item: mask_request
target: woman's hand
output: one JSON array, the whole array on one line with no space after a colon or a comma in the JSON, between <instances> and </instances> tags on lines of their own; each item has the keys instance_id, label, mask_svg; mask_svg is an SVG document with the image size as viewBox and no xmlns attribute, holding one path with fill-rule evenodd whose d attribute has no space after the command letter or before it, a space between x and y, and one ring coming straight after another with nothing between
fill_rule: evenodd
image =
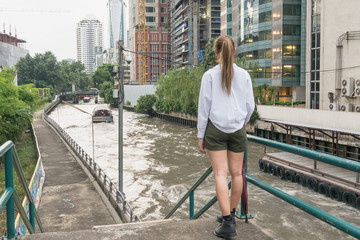
<instances>
[{"instance_id":1,"label":"woman's hand","mask_svg":"<svg viewBox=\"0 0 360 240\"><path fill-rule=\"evenodd\" d=\"M198 141L198 148L201 153L206 154L206 153L204 145L204 139L203 138L199 138Z\"/></svg>"}]
</instances>

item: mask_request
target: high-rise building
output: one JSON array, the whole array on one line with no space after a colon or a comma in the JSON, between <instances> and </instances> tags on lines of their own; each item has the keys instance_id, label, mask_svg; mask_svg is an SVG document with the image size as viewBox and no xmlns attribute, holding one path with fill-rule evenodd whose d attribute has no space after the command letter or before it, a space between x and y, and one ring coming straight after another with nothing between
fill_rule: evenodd
<instances>
[{"instance_id":1,"label":"high-rise building","mask_svg":"<svg viewBox=\"0 0 360 240\"><path fill-rule=\"evenodd\" d=\"M306 37L306 0L298 0L294 1L282 0L235 0L227 2L227 10L231 9L231 14L227 13L227 24L233 24L227 28L227 34L232 36L237 46L236 54L240 57L245 57L248 61L258 63L260 67L260 71L255 78L255 86L266 84L279 88L279 99L288 101L295 100L305 100L305 59Z\"/></svg>"},{"instance_id":2,"label":"high-rise building","mask_svg":"<svg viewBox=\"0 0 360 240\"><path fill-rule=\"evenodd\" d=\"M308 108L337 111L351 111L360 112L360 27L360 14L357 13L360 8L360 1L356 0L351 0L341 3L336 0L307 0L307 36L306 59L306 103Z\"/></svg>"},{"instance_id":3,"label":"high-rise building","mask_svg":"<svg viewBox=\"0 0 360 240\"><path fill-rule=\"evenodd\" d=\"M174 65L182 67L188 66L190 70L195 66L199 65L205 51L205 45L211 38L215 38L219 36L221 32L221 5L220 0L201 0L197 1L181 0L171 2L171 37L172 43L171 47L172 59Z\"/></svg>"},{"instance_id":4,"label":"high-rise building","mask_svg":"<svg viewBox=\"0 0 360 240\"><path fill-rule=\"evenodd\" d=\"M120 39L124 41L125 43L124 34L124 23L123 10L122 5L123 7L123 1L121 0L108 0L109 18L109 25L110 41L110 45L109 45L111 49L116 49L116 42L120 40Z\"/></svg>"},{"instance_id":5,"label":"high-rise building","mask_svg":"<svg viewBox=\"0 0 360 240\"><path fill-rule=\"evenodd\" d=\"M86 73L91 74L96 70L98 66L102 64L102 59L101 61L102 56L103 44L103 27L101 22L92 16L88 16L80 21L77 25L77 60L82 62L84 64Z\"/></svg>"},{"instance_id":6,"label":"high-rise building","mask_svg":"<svg viewBox=\"0 0 360 240\"><path fill-rule=\"evenodd\" d=\"M146 46L146 82L156 82L161 74L166 74L170 67L170 63L168 55L169 42L168 35L169 28L168 9L168 0L145 0L146 34L145 32ZM135 52L131 66L131 71L133 75L131 78L134 81L139 81L139 65L138 56L139 40L138 25L139 21L138 16L138 1L129 1L130 19L130 49Z\"/></svg>"}]
</instances>

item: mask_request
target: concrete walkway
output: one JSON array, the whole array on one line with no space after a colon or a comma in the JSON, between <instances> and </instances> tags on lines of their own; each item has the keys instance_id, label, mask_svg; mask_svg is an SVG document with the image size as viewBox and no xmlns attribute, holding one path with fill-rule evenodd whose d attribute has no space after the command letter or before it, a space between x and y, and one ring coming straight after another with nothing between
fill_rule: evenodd
<instances>
[{"instance_id":1,"label":"concrete walkway","mask_svg":"<svg viewBox=\"0 0 360 240\"><path fill-rule=\"evenodd\" d=\"M79 159L74 156L53 129L41 119L35 119L33 124L38 140L39 146L46 175L45 183L39 209L40 218L42 222L45 232L66 232L92 229L95 225L103 225L121 223L120 219L106 199L94 179L89 174L84 171Z\"/></svg>"},{"instance_id":2,"label":"concrete walkway","mask_svg":"<svg viewBox=\"0 0 360 240\"><path fill-rule=\"evenodd\" d=\"M100 226L96 227L92 230L79 231L70 233L47 233L31 235L22 238L26 240L60 240L64 239L81 240L111 240L115 239L138 240L156 239L157 240L167 240L171 239L176 240L200 240L198 239L215 240L220 239L213 234L214 229L220 224L215 221L215 217L211 219L188 220L180 221L176 221L168 220L147 222L133 223L109 226ZM234 240L238 239L265 240L275 239L278 237L267 235L251 222L246 224L243 219L242 220L237 221L237 236L230 239Z\"/></svg>"}]
</instances>

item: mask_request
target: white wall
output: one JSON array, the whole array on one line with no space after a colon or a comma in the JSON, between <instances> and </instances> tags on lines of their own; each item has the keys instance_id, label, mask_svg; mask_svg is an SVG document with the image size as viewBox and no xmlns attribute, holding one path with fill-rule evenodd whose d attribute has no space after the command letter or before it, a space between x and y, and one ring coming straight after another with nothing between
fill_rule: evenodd
<instances>
[{"instance_id":1,"label":"white wall","mask_svg":"<svg viewBox=\"0 0 360 240\"><path fill-rule=\"evenodd\" d=\"M137 101L140 97L141 96L149 94L155 94L156 86L157 85L124 85L124 103L126 103L126 101L130 101L132 106L137 104Z\"/></svg>"},{"instance_id":2,"label":"white wall","mask_svg":"<svg viewBox=\"0 0 360 240\"><path fill-rule=\"evenodd\" d=\"M333 128L350 130L360 132L360 113L350 112L329 111L308 109L302 108L281 107L277 107L262 105L258 105L257 108L261 119L268 119L284 121L295 123L303 124L307 124L314 125L325 128Z\"/></svg>"},{"instance_id":3,"label":"white wall","mask_svg":"<svg viewBox=\"0 0 360 240\"><path fill-rule=\"evenodd\" d=\"M320 55L320 109L324 110L328 110L328 106L330 102L328 96L328 92L335 92L335 80L336 58L336 47L337 41L340 36L348 31L360 31L360 13L359 15L360 4L360 0L348 0L344 1L334 0L321 0L321 10ZM342 57L342 77L349 77L360 78L360 68L355 66L359 66L360 60L360 39L356 40L343 40ZM311 64L310 60L311 34L311 0L308 0L307 21L307 30L308 34L307 38L306 77L306 95L307 107L309 107L310 101L310 68ZM342 103L351 103L355 105L360 105L360 98L354 98L340 97L339 102Z\"/></svg>"}]
</instances>

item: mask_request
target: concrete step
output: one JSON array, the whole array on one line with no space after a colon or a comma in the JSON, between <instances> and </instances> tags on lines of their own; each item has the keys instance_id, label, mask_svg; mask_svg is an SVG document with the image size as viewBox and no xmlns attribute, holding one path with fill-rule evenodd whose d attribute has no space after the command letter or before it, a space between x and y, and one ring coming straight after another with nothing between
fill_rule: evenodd
<instances>
[{"instance_id":1,"label":"concrete step","mask_svg":"<svg viewBox=\"0 0 360 240\"><path fill-rule=\"evenodd\" d=\"M21 238L25 240L60 240L64 239L83 240L109 240L115 239L138 240L151 239L162 240L175 239L179 240L218 239L213 233L215 228L220 225L214 219L208 219L188 220L182 220L178 221L174 220L163 220L113 225L96 226L91 230L87 230L68 232L53 232L30 235ZM237 236L231 239L250 239L254 240L259 239L263 240L274 239L274 237L268 235L264 232L250 220L248 224L243 220L237 220Z\"/></svg>"}]
</instances>

